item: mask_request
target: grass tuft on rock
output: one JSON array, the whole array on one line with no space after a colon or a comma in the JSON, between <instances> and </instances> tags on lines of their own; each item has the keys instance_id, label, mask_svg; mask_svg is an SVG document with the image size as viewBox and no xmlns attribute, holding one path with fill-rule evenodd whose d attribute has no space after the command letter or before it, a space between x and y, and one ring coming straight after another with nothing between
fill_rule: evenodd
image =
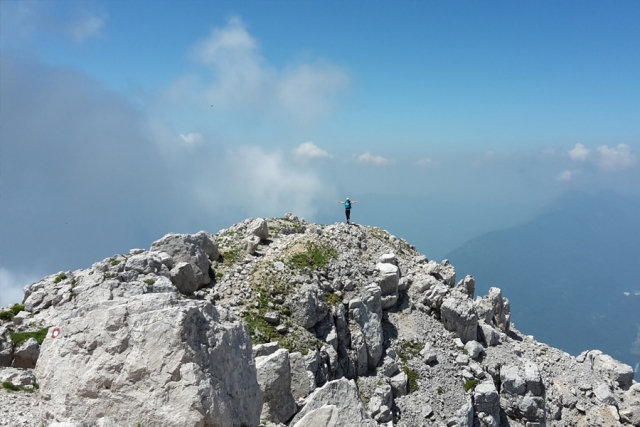
<instances>
[{"instance_id":1,"label":"grass tuft on rock","mask_svg":"<svg viewBox=\"0 0 640 427\"><path fill-rule=\"evenodd\" d=\"M54 283L56 283L56 284L67 278L66 274L65 273L61 273L55 278Z\"/></svg>"},{"instance_id":2,"label":"grass tuft on rock","mask_svg":"<svg viewBox=\"0 0 640 427\"><path fill-rule=\"evenodd\" d=\"M479 380L477 379L467 379L464 384L464 388L465 392L467 392L475 387L479 382Z\"/></svg>"},{"instance_id":3,"label":"grass tuft on rock","mask_svg":"<svg viewBox=\"0 0 640 427\"><path fill-rule=\"evenodd\" d=\"M43 328L37 331L25 332L10 332L10 336L14 346L16 347L20 345L21 343L26 341L30 338L35 338L37 342L41 345L48 332L48 327Z\"/></svg>"},{"instance_id":4,"label":"grass tuft on rock","mask_svg":"<svg viewBox=\"0 0 640 427\"><path fill-rule=\"evenodd\" d=\"M326 304L330 307L334 307L337 306L342 303L342 297L330 292L325 292L324 295Z\"/></svg>"},{"instance_id":5,"label":"grass tuft on rock","mask_svg":"<svg viewBox=\"0 0 640 427\"><path fill-rule=\"evenodd\" d=\"M407 375L408 379L409 393L412 393L419 390L418 382L419 376L418 372L417 371L412 369L405 365L405 366L402 367L403 372Z\"/></svg>"},{"instance_id":6,"label":"grass tuft on rock","mask_svg":"<svg viewBox=\"0 0 640 427\"><path fill-rule=\"evenodd\" d=\"M335 259L339 256L337 252L330 244L320 244L313 242L307 242L305 246L305 251L294 254L289 261L290 266L295 268L302 269L308 267L313 270L325 267L331 259Z\"/></svg>"},{"instance_id":7,"label":"grass tuft on rock","mask_svg":"<svg viewBox=\"0 0 640 427\"><path fill-rule=\"evenodd\" d=\"M7 390L12 391L19 391L20 389L19 387L15 385L11 382L5 381L6 382L2 382L2 387Z\"/></svg>"},{"instance_id":8,"label":"grass tuft on rock","mask_svg":"<svg viewBox=\"0 0 640 427\"><path fill-rule=\"evenodd\" d=\"M240 249L236 248L233 248L223 252L220 252L220 257L222 261L225 266L230 266L236 263L240 258L241 253Z\"/></svg>"},{"instance_id":9,"label":"grass tuft on rock","mask_svg":"<svg viewBox=\"0 0 640 427\"><path fill-rule=\"evenodd\" d=\"M403 362L410 360L417 356L424 348L425 344L421 342L407 341L402 343L400 347L397 351L398 355Z\"/></svg>"}]
</instances>

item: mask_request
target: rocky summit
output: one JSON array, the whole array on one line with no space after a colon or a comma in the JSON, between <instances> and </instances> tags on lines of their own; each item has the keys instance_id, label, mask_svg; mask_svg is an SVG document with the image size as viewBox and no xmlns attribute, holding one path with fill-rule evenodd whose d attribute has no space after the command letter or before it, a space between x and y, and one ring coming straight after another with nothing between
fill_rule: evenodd
<instances>
[{"instance_id":1,"label":"rocky summit","mask_svg":"<svg viewBox=\"0 0 640 427\"><path fill-rule=\"evenodd\" d=\"M25 287L23 303L0 309L0 416L0 425L66 427L212 427L445 426L449 427L640 426L640 384L635 382L632 368L595 349L575 357L520 333L512 323L507 289L490 288L488 295L476 296L474 277L456 278L455 268L446 260L438 263L420 254L409 243L378 228L346 224L314 225L287 213L283 218L247 220L215 234L169 234L151 244L149 250L138 249L97 262L88 269L60 272Z\"/></svg>"}]
</instances>

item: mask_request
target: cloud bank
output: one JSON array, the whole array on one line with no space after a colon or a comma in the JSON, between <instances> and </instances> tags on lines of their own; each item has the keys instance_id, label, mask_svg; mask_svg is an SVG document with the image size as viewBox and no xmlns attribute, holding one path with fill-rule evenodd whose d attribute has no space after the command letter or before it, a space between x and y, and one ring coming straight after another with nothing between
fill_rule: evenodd
<instances>
[{"instance_id":1,"label":"cloud bank","mask_svg":"<svg viewBox=\"0 0 640 427\"><path fill-rule=\"evenodd\" d=\"M631 149L628 145L620 144L616 147L609 148L607 145L597 147L597 151L599 155L598 161L598 165L602 170L611 172L615 171L619 171L632 168L637 164L637 158L631 151Z\"/></svg>"}]
</instances>

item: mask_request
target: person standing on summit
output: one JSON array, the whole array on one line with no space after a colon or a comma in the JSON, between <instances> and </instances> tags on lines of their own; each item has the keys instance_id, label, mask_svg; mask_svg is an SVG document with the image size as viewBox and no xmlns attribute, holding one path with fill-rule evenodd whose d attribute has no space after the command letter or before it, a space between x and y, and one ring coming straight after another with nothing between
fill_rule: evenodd
<instances>
[{"instance_id":1,"label":"person standing on summit","mask_svg":"<svg viewBox=\"0 0 640 427\"><path fill-rule=\"evenodd\" d=\"M358 201L352 201L347 197L345 201L337 201L337 203L342 204L344 204L345 208L346 220L347 224L350 224L350 213L352 205L353 204L358 203Z\"/></svg>"}]
</instances>

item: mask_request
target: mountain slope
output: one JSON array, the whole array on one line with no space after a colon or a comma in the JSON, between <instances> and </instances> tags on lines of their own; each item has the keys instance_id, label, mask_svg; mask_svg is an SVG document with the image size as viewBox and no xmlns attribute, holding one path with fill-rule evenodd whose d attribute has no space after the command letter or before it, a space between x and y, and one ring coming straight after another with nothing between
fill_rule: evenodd
<instances>
[{"instance_id":1,"label":"mountain slope","mask_svg":"<svg viewBox=\"0 0 640 427\"><path fill-rule=\"evenodd\" d=\"M17 393L32 392L29 403L16 401L0 390L0 424L81 427L143 425L147 427L304 427L315 426L372 427L455 426L459 427L536 426L640 426L640 384L635 383L633 369L596 350L575 357L522 334L511 325L510 305L497 287L475 299L475 280L469 276L457 281L455 268L447 261L438 263L421 255L406 241L374 226L312 224L289 214L282 218L247 220L216 233L168 234L146 249L135 249L95 263L88 268L54 274L26 287L23 305L0 311L0 382Z\"/></svg>"},{"instance_id":2,"label":"mountain slope","mask_svg":"<svg viewBox=\"0 0 640 427\"><path fill-rule=\"evenodd\" d=\"M569 193L547 206L537 218L525 224L504 230L488 233L472 240L446 255L460 272L474 274L480 293L492 286L500 287L508 295L514 309L512 319L524 333L534 334L537 339L575 354L590 348L598 348L634 366L640 358L630 351L639 331L635 325L640 323L640 295L633 295L640 290L637 269L640 264L640 203L610 192L594 194Z\"/></svg>"}]
</instances>

